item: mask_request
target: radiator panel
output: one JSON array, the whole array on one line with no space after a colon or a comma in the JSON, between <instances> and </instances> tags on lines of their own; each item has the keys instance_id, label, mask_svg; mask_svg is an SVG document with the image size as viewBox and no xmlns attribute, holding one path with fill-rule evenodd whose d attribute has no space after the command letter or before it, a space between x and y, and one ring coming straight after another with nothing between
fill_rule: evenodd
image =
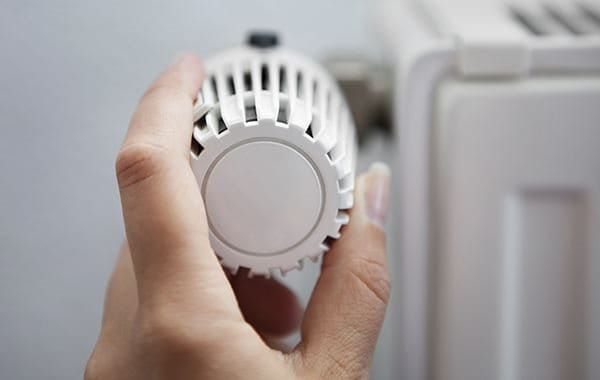
<instances>
[{"instance_id":1,"label":"radiator panel","mask_svg":"<svg viewBox=\"0 0 600 380\"><path fill-rule=\"evenodd\" d=\"M600 369L596 359L600 356L600 306L598 277L600 273L600 84L599 80L537 79L520 82L496 83L445 83L440 89L438 117L434 138L433 193L431 272L432 295L430 336L432 377L436 379L492 379L513 380L536 379L600 379Z\"/></svg>"}]
</instances>

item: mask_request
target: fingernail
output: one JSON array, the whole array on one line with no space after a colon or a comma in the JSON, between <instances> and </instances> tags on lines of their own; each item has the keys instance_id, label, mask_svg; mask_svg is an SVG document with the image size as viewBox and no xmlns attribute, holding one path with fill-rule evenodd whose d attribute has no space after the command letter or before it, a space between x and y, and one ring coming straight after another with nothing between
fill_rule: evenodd
<instances>
[{"instance_id":1,"label":"fingernail","mask_svg":"<svg viewBox=\"0 0 600 380\"><path fill-rule=\"evenodd\" d=\"M369 169L368 174L367 187L365 195L366 197L367 215L372 223L382 227L384 226L388 212L389 189L390 177L390 169L386 164L379 162L375 162Z\"/></svg>"}]
</instances>

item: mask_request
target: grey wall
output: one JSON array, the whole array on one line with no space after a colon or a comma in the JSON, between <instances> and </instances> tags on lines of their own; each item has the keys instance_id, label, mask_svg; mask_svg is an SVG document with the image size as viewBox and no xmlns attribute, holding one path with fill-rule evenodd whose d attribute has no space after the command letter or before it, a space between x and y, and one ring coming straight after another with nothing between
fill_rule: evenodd
<instances>
[{"instance_id":1,"label":"grey wall","mask_svg":"<svg viewBox=\"0 0 600 380\"><path fill-rule=\"evenodd\" d=\"M105 283L122 237L122 226L113 168L114 157L138 97L150 80L180 51L192 50L204 55L239 42L248 29L254 27L276 28L281 31L286 44L316 56L332 51L357 50L367 54L376 54L369 26L366 0L304 1L115 1L35 1L0 0L0 370L0 379L79 379L97 333Z\"/></svg>"}]
</instances>

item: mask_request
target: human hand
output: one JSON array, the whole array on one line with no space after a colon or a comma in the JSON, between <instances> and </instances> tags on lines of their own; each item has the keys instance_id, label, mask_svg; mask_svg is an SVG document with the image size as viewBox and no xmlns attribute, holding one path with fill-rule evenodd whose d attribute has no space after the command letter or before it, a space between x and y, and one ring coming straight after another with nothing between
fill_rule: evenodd
<instances>
[{"instance_id":1,"label":"human hand","mask_svg":"<svg viewBox=\"0 0 600 380\"><path fill-rule=\"evenodd\" d=\"M386 168L378 164L357 179L354 205L349 223L323 259L321 273L302 320L300 307L293 294L279 283L264 279L228 278L211 249L203 202L189 162L193 104L202 80L202 69L198 58L187 54L166 70L142 97L118 156L116 166L127 238L108 287L101 332L86 369L85 379L343 379L366 378L377 338L384 316L390 290L385 255L385 236L382 226L386 213L389 176ZM301 342L290 353L273 349L271 338L292 332L301 323Z\"/></svg>"}]
</instances>

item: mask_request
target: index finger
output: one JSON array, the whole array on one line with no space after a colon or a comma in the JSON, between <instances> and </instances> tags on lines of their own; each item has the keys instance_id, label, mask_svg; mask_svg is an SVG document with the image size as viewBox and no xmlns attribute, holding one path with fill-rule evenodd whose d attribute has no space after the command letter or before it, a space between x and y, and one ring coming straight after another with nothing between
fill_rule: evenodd
<instances>
[{"instance_id":1,"label":"index finger","mask_svg":"<svg viewBox=\"0 0 600 380\"><path fill-rule=\"evenodd\" d=\"M166 70L150 87L142 98L134 115L116 163L116 167L126 231L137 281L140 304L153 300L159 300L180 293L182 287L209 283L211 289L220 288L227 292L228 283L209 243L208 228L204 207L197 183L189 164L189 153L193 121L193 103L202 81L202 68L199 60L195 55L187 54Z\"/></svg>"}]
</instances>

